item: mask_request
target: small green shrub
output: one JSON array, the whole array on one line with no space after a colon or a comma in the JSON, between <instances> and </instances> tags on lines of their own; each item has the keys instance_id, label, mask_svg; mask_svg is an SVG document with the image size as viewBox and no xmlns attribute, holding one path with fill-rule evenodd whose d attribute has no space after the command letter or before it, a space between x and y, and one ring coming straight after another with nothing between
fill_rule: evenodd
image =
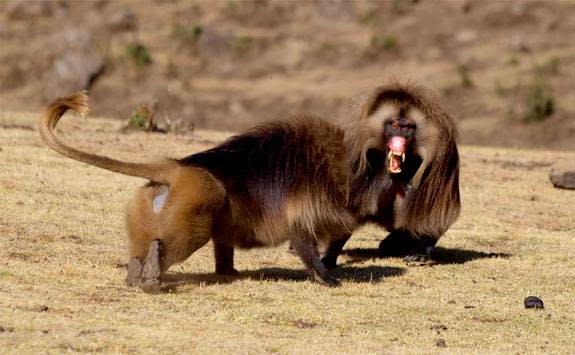
<instances>
[{"instance_id":1,"label":"small green shrub","mask_svg":"<svg viewBox=\"0 0 575 355\"><path fill-rule=\"evenodd\" d=\"M236 55L241 56L245 55L249 52L252 47L253 43L253 38L249 36L243 35L245 36L236 36L232 38L230 42L230 46L232 50Z\"/></svg>"},{"instance_id":2,"label":"small green shrub","mask_svg":"<svg viewBox=\"0 0 575 355\"><path fill-rule=\"evenodd\" d=\"M514 55L509 56L506 61L506 64L512 66L516 66L520 64L520 61L517 55L513 54Z\"/></svg>"},{"instance_id":3,"label":"small green shrub","mask_svg":"<svg viewBox=\"0 0 575 355\"><path fill-rule=\"evenodd\" d=\"M137 42L131 42L126 48L126 52L127 56L132 63L137 67L144 67L152 63L152 59L149 51L147 47L141 43Z\"/></svg>"},{"instance_id":4,"label":"small green shrub","mask_svg":"<svg viewBox=\"0 0 575 355\"><path fill-rule=\"evenodd\" d=\"M555 100L547 86L542 79L537 78L527 87L526 104L526 111L523 116L523 121L527 123L532 122L539 122L544 120L550 116L555 112Z\"/></svg>"},{"instance_id":5,"label":"small green shrub","mask_svg":"<svg viewBox=\"0 0 575 355\"><path fill-rule=\"evenodd\" d=\"M392 35L374 34L371 38L368 46L364 54L369 58L374 58L384 51L389 52L395 53L399 51L399 46L398 41L396 37Z\"/></svg>"},{"instance_id":6,"label":"small green shrub","mask_svg":"<svg viewBox=\"0 0 575 355\"><path fill-rule=\"evenodd\" d=\"M462 87L468 89L468 88L472 88L475 86L469 74L469 70L467 66L466 66L462 64L457 66L457 71L460 81Z\"/></svg>"},{"instance_id":7,"label":"small green shrub","mask_svg":"<svg viewBox=\"0 0 575 355\"><path fill-rule=\"evenodd\" d=\"M536 75L556 75L560 73L560 65L561 63L559 58L555 57L553 57L548 60L542 64L537 66L535 66L534 70Z\"/></svg>"},{"instance_id":8,"label":"small green shrub","mask_svg":"<svg viewBox=\"0 0 575 355\"><path fill-rule=\"evenodd\" d=\"M195 47L203 32L203 27L200 25L189 25L176 24L172 29L171 38L177 41L186 46L191 47Z\"/></svg>"}]
</instances>

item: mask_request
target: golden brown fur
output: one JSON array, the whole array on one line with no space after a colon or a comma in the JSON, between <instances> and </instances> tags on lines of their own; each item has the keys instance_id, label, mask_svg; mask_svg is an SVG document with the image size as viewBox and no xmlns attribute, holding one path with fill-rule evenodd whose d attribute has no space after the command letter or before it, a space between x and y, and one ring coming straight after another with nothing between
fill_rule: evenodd
<instances>
[{"instance_id":1,"label":"golden brown fur","mask_svg":"<svg viewBox=\"0 0 575 355\"><path fill-rule=\"evenodd\" d=\"M236 274L233 264L234 248L250 248L260 246L274 246L289 240L315 280L331 286L340 284L329 273L320 260L317 249L329 244L333 238L349 234L356 220L347 212L349 174L342 130L319 119L308 116L300 116L284 122L272 122L232 138L216 147L181 159L145 164L128 163L74 149L59 141L53 130L63 114L69 109L83 114L88 111L85 94L78 94L52 102L40 123L40 135L51 148L71 158L119 173L150 179L149 183L140 189L128 206L127 217L130 257L126 282L131 285L141 285L146 291L158 291L162 274L173 264L184 260L209 241L213 239L217 273Z\"/></svg>"}]
</instances>

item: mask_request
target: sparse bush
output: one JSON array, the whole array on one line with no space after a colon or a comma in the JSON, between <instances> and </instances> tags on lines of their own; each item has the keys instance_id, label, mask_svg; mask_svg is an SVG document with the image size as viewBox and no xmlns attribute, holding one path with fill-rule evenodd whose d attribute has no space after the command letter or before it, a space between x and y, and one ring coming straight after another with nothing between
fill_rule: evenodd
<instances>
[{"instance_id":1,"label":"sparse bush","mask_svg":"<svg viewBox=\"0 0 575 355\"><path fill-rule=\"evenodd\" d=\"M144 129L147 125L150 115L150 110L147 105L142 105L135 109L132 113L128 120L128 127L138 129Z\"/></svg>"},{"instance_id":2,"label":"sparse bush","mask_svg":"<svg viewBox=\"0 0 575 355\"><path fill-rule=\"evenodd\" d=\"M407 13L412 7L413 6L418 3L418 0L392 0L391 5L391 10L394 14L398 14L401 15Z\"/></svg>"},{"instance_id":3,"label":"sparse bush","mask_svg":"<svg viewBox=\"0 0 575 355\"><path fill-rule=\"evenodd\" d=\"M517 55L513 54L514 55L509 56L506 61L506 64L512 66L516 66L520 64L520 61Z\"/></svg>"},{"instance_id":4,"label":"sparse bush","mask_svg":"<svg viewBox=\"0 0 575 355\"><path fill-rule=\"evenodd\" d=\"M497 96L501 97L505 97L507 94L507 90L502 84L499 80L495 80L494 85L494 91Z\"/></svg>"},{"instance_id":5,"label":"sparse bush","mask_svg":"<svg viewBox=\"0 0 575 355\"><path fill-rule=\"evenodd\" d=\"M472 88L475 86L469 74L469 70L467 66L461 64L457 66L457 71L460 81L462 87L468 89L468 88Z\"/></svg>"},{"instance_id":6,"label":"sparse bush","mask_svg":"<svg viewBox=\"0 0 575 355\"><path fill-rule=\"evenodd\" d=\"M377 12L376 8L372 8L363 12L359 17L359 22L364 25L367 26L371 25L375 23L377 19Z\"/></svg>"},{"instance_id":7,"label":"sparse bush","mask_svg":"<svg viewBox=\"0 0 575 355\"><path fill-rule=\"evenodd\" d=\"M368 58L373 58L377 57L380 53L384 51L389 52L399 52L399 47L398 42L395 36L391 35L375 34L371 37L370 43L365 53Z\"/></svg>"},{"instance_id":8,"label":"sparse bush","mask_svg":"<svg viewBox=\"0 0 575 355\"><path fill-rule=\"evenodd\" d=\"M247 54L250 50L252 48L253 42L253 38L249 36L243 35L245 36L237 36L233 37L230 41L230 46L234 54L238 55L239 56L243 56Z\"/></svg>"},{"instance_id":9,"label":"sparse bush","mask_svg":"<svg viewBox=\"0 0 575 355\"><path fill-rule=\"evenodd\" d=\"M537 66L534 68L536 75L555 75L559 74L560 70L560 59L556 57L553 57L548 60L542 64Z\"/></svg>"},{"instance_id":10,"label":"sparse bush","mask_svg":"<svg viewBox=\"0 0 575 355\"><path fill-rule=\"evenodd\" d=\"M151 64L152 60L151 56L147 47L141 43L137 42L131 42L126 48L126 53L130 61L137 67L144 67Z\"/></svg>"},{"instance_id":11,"label":"sparse bush","mask_svg":"<svg viewBox=\"0 0 575 355\"><path fill-rule=\"evenodd\" d=\"M200 25L189 25L175 24L172 30L171 38L190 48L195 48L195 47L203 32L203 27Z\"/></svg>"},{"instance_id":12,"label":"sparse bush","mask_svg":"<svg viewBox=\"0 0 575 355\"><path fill-rule=\"evenodd\" d=\"M555 100L543 79L537 77L527 86L526 107L526 111L523 117L523 121L527 123L532 122L538 122L544 120L555 112Z\"/></svg>"}]
</instances>

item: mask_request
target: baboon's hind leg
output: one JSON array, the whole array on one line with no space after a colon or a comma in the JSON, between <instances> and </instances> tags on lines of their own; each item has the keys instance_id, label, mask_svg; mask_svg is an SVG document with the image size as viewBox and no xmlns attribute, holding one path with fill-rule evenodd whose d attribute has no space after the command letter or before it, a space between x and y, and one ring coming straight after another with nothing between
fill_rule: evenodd
<instances>
[{"instance_id":1,"label":"baboon's hind leg","mask_svg":"<svg viewBox=\"0 0 575 355\"><path fill-rule=\"evenodd\" d=\"M142 268L141 279L141 284L140 286L144 292L151 293L157 293L161 291L160 287L162 271L162 264L164 256L163 243L159 240L154 240L150 246L148 254Z\"/></svg>"},{"instance_id":2,"label":"baboon's hind leg","mask_svg":"<svg viewBox=\"0 0 575 355\"><path fill-rule=\"evenodd\" d=\"M327 286L333 287L342 286L339 280L331 275L322 262L319 256L316 243L314 239L310 237L299 237L292 240L292 245L296 253L307 267L311 274L312 280L323 284Z\"/></svg>"},{"instance_id":3,"label":"baboon's hind leg","mask_svg":"<svg viewBox=\"0 0 575 355\"><path fill-rule=\"evenodd\" d=\"M127 275L125 281L128 286L139 286L141 282L141 277L143 265L141 260L137 257L132 257L127 267Z\"/></svg>"},{"instance_id":4,"label":"baboon's hind leg","mask_svg":"<svg viewBox=\"0 0 575 355\"><path fill-rule=\"evenodd\" d=\"M125 280L128 286L138 286L147 293L156 293L160 291L160 287L162 271L162 263L164 256L164 252L162 242L159 240L154 240L150 245L146 259L142 262L139 257L133 257L128 264L127 276Z\"/></svg>"}]
</instances>

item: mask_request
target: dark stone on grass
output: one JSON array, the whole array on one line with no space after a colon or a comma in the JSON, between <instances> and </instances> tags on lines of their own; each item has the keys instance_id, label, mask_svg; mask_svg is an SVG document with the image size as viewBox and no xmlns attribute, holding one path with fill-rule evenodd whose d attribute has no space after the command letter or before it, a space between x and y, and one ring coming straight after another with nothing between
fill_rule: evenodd
<instances>
[{"instance_id":1,"label":"dark stone on grass","mask_svg":"<svg viewBox=\"0 0 575 355\"><path fill-rule=\"evenodd\" d=\"M528 309L532 308L537 309L544 309L544 305L543 301L539 298L535 296L529 296L525 298L524 303L525 308Z\"/></svg>"},{"instance_id":2,"label":"dark stone on grass","mask_svg":"<svg viewBox=\"0 0 575 355\"><path fill-rule=\"evenodd\" d=\"M442 338L440 338L436 340L436 345L437 347L441 347L443 348L447 347L446 341Z\"/></svg>"},{"instance_id":3,"label":"dark stone on grass","mask_svg":"<svg viewBox=\"0 0 575 355\"><path fill-rule=\"evenodd\" d=\"M556 188L571 189L575 189L575 170L569 170L562 168L556 168L551 170L549 177L552 183Z\"/></svg>"}]
</instances>

